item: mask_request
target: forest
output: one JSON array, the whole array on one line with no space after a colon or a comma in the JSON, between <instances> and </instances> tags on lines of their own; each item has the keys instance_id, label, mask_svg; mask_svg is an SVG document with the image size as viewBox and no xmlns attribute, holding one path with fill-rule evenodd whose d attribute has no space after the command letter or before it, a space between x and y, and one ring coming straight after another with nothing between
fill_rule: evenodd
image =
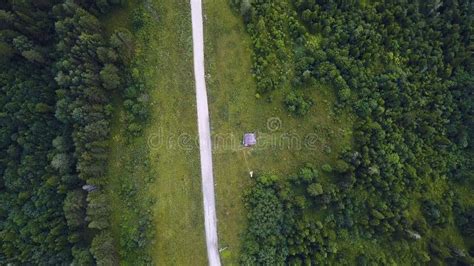
<instances>
[{"instance_id":1,"label":"forest","mask_svg":"<svg viewBox=\"0 0 474 266\"><path fill-rule=\"evenodd\" d=\"M110 208L107 196L103 189L107 182L105 178L109 145L110 122L113 109L112 96L121 98L126 111L130 137L140 133L141 129L137 122L147 120L147 108L145 103L139 99L145 89L138 78L133 76L129 69L133 52L132 33L124 29L107 36L98 18L121 4L120 0L98 0L56 1L0 1L0 8L0 121L0 259L0 264L23 265L27 264L50 265L72 264L77 265L111 265L119 262L118 244L110 232Z\"/></svg>"},{"instance_id":2,"label":"forest","mask_svg":"<svg viewBox=\"0 0 474 266\"><path fill-rule=\"evenodd\" d=\"M312 0L273 1L267 0L231 0L232 7L242 16L253 45L253 70L258 92L269 98L275 90L289 91L281 104L292 114L302 119L319 100L310 98L310 92L322 84L332 87L337 97L334 112L350 111L355 115L353 144L338 155L339 159L328 164L317 165L307 162L298 172L286 177L268 173L259 173L244 198L248 214L248 225L244 235L241 262L245 265L311 265L315 264L372 265L389 264L472 265L474 261L474 202L472 196L474 181L472 157L474 85L472 49L473 7L470 1L459 0L437 1L358 1Z\"/></svg>"}]
</instances>

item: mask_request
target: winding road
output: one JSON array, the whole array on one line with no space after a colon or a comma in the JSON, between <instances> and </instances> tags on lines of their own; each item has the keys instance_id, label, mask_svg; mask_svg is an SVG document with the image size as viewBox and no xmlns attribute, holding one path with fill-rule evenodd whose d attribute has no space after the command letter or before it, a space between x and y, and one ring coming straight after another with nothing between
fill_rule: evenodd
<instances>
[{"instance_id":1,"label":"winding road","mask_svg":"<svg viewBox=\"0 0 474 266\"><path fill-rule=\"evenodd\" d=\"M202 185L206 241L209 266L221 266L218 249L218 243L216 223L216 219L215 198L212 159L212 152L210 132L209 112L205 80L203 28L202 11L202 4L201 0L190 0L191 4L192 22L193 47L194 65L194 70L196 91L197 111L199 139L201 168Z\"/></svg>"}]
</instances>

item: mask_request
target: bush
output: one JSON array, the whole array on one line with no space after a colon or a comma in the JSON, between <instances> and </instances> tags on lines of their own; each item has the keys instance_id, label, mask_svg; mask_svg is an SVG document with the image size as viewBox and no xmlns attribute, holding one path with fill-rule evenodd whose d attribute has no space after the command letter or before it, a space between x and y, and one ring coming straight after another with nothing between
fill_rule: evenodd
<instances>
[{"instance_id":1,"label":"bush","mask_svg":"<svg viewBox=\"0 0 474 266\"><path fill-rule=\"evenodd\" d=\"M316 183L312 183L314 184L309 185L307 189L308 193L312 196L314 197L323 194L323 189L321 185L322 184Z\"/></svg>"},{"instance_id":2,"label":"bush","mask_svg":"<svg viewBox=\"0 0 474 266\"><path fill-rule=\"evenodd\" d=\"M285 99L285 104L288 110L289 111L295 114L303 116L304 115L308 112L312 104L311 100L307 99L300 95L292 91L292 92L288 93Z\"/></svg>"},{"instance_id":3,"label":"bush","mask_svg":"<svg viewBox=\"0 0 474 266\"><path fill-rule=\"evenodd\" d=\"M331 173L333 170L331 166L332 165L327 164L323 164L321 168L323 172L327 173Z\"/></svg>"},{"instance_id":4,"label":"bush","mask_svg":"<svg viewBox=\"0 0 474 266\"><path fill-rule=\"evenodd\" d=\"M146 11L142 8L136 8L132 13L132 29L134 32L138 32L139 31L145 26L146 22L146 17L145 13Z\"/></svg>"}]
</instances>

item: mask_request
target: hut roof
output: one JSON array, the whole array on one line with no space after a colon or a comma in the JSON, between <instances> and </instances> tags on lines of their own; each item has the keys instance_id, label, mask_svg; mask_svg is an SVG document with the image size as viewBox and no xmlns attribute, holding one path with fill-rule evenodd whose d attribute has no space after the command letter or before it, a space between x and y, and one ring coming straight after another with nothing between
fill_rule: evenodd
<instances>
[{"instance_id":1,"label":"hut roof","mask_svg":"<svg viewBox=\"0 0 474 266\"><path fill-rule=\"evenodd\" d=\"M252 146L256 144L256 134L254 133L245 133L243 139L243 145L246 147Z\"/></svg>"}]
</instances>

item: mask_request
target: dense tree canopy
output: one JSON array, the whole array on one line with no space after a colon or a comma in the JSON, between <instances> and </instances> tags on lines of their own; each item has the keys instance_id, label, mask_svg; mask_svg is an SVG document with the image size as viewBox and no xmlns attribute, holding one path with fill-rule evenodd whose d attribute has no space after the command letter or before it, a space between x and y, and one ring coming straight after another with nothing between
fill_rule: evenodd
<instances>
[{"instance_id":1,"label":"dense tree canopy","mask_svg":"<svg viewBox=\"0 0 474 266\"><path fill-rule=\"evenodd\" d=\"M0 264L23 264L56 265L73 263L77 265L104 264L109 265L117 263L116 241L109 231L109 201L103 189L107 182L104 177L106 172L112 94L122 95L133 103L135 112L128 112L129 120L146 119L145 101L136 99L146 94L140 82L131 82L132 78L126 70L132 47L130 33L125 30L116 31L109 42L102 31L102 27L95 14L104 13L122 1L58 1L4 1L0 3L0 51L2 63L0 70ZM141 88L131 92L128 83ZM85 185L91 189L81 189ZM136 128L135 133L142 129Z\"/></svg>"}]
</instances>

